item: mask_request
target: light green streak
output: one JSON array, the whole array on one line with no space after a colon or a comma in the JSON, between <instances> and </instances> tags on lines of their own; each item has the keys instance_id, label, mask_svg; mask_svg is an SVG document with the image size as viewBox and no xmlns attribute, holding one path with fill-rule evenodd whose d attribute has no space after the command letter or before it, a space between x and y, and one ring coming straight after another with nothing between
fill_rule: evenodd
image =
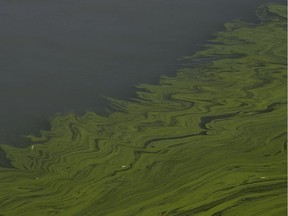
<instances>
[{"instance_id":1,"label":"light green streak","mask_svg":"<svg viewBox=\"0 0 288 216\"><path fill-rule=\"evenodd\" d=\"M143 91L138 92L138 98L133 102L113 100L113 106L120 110L106 117L91 112L79 117L73 114L55 116L51 123L52 127L50 131L43 131L41 137L31 137L32 143L28 148L21 149L1 144L14 168L0 168L0 215L11 216L59 216L82 216L87 215L98 216L202 216L239 215L286 216L286 18L286 6L276 5L267 5L257 12L263 21L259 24L236 22L226 24L226 31L218 33L212 43L192 57L187 57L187 61L205 57L217 58L200 66L180 69L175 77L162 77L159 85L140 85Z\"/></svg>"}]
</instances>

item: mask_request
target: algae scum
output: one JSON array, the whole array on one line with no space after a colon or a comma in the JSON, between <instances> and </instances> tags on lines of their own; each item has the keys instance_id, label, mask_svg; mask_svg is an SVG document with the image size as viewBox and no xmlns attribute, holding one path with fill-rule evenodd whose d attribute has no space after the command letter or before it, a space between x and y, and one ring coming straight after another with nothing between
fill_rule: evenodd
<instances>
[{"instance_id":1,"label":"algae scum","mask_svg":"<svg viewBox=\"0 0 288 216\"><path fill-rule=\"evenodd\" d=\"M43 131L41 137L30 137L32 144L26 148L16 148L6 145L1 145L11 163L11 167L0 167L0 215L11 216L65 215L126 216L183 216L258 215L277 216L286 215L286 6L271 4L260 7L257 11L262 22L256 24L237 22L226 24L226 31L217 33L216 38L202 51L191 57L186 57L187 67L178 71L176 77L162 77L159 85L140 85L141 90L134 101L113 101L113 106L119 110L105 117L91 112L82 116L70 115L58 115L51 121L52 127L50 131ZM197 63L203 59L209 59L208 63Z\"/></svg>"}]
</instances>

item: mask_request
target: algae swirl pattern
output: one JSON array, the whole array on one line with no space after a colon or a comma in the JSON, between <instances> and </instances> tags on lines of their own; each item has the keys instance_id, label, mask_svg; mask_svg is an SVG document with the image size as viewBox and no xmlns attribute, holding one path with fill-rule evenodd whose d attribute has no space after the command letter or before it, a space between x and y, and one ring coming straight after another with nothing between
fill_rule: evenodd
<instances>
[{"instance_id":1,"label":"algae swirl pattern","mask_svg":"<svg viewBox=\"0 0 288 216\"><path fill-rule=\"evenodd\" d=\"M80 117L74 114L55 116L51 123L51 130L42 132L40 137L30 137L31 145L26 148L15 148L8 145L1 145L11 163L11 167L0 167L0 215L7 216L73 216L193 216L247 215L276 216L286 215L286 79L286 6L271 4L260 7L256 12L262 21L256 24L240 22L226 23L226 30L215 35L215 39L203 50L185 59L185 68L180 69L174 77L162 77L158 85L139 85L138 98L131 101L111 100L117 111L105 116L90 112Z\"/></svg>"}]
</instances>

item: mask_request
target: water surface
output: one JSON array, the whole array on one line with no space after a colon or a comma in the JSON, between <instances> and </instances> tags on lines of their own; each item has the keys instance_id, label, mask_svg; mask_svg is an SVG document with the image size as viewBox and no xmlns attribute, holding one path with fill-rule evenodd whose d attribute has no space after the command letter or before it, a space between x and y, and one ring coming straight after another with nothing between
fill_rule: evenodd
<instances>
[{"instance_id":1,"label":"water surface","mask_svg":"<svg viewBox=\"0 0 288 216\"><path fill-rule=\"evenodd\" d=\"M188 55L201 48L212 33L223 29L223 23L234 19L255 20L255 7L269 1L263 0L147 0L59 0L55 1L31 0L1 0L0 5L0 75L0 143L19 143L16 135L34 133L49 126L47 119L59 111L63 113L73 111L78 113L99 110L108 104L100 97L102 95L120 98L134 97L134 85L138 83L156 83L160 75L167 74L172 74L179 65L178 58Z\"/></svg>"},{"instance_id":2,"label":"water surface","mask_svg":"<svg viewBox=\"0 0 288 216\"><path fill-rule=\"evenodd\" d=\"M187 65L185 69L178 70L175 76L162 77L159 85L140 85L147 91L139 92L137 102L119 100L117 104L122 111L116 111L107 116L98 115L93 111L81 116L73 114L56 116L51 122L51 130L42 132L41 136L31 138L31 144L23 149L0 144L0 148L9 160L10 166L0 167L0 215L11 216L41 215L46 216L103 216L217 216L256 216L287 215L287 124L286 120L287 108L287 57L286 53L287 37L286 26L287 6L269 5L262 8L259 12L263 21L254 25L243 22L226 23L226 31L219 32L213 41L218 42L196 53L199 58L215 57L208 63L198 67Z\"/></svg>"}]
</instances>

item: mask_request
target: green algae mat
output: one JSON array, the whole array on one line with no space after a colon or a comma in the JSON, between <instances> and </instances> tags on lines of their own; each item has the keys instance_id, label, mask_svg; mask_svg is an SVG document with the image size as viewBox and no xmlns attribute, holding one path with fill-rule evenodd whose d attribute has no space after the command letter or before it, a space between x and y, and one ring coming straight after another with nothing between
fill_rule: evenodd
<instances>
[{"instance_id":1,"label":"green algae mat","mask_svg":"<svg viewBox=\"0 0 288 216\"><path fill-rule=\"evenodd\" d=\"M162 77L158 85L139 85L138 98L128 101L110 100L117 111L105 116L90 112L82 116L72 115L56 115L51 122L51 130L42 132L40 137L29 137L31 145L26 148L15 148L4 144L0 146L12 166L0 167L0 215L5 216L187 216L244 216L282 216L286 215L286 58L286 6L270 4L260 7L257 11L260 21L256 24L237 21L225 25L226 30L216 34L214 39L201 51L190 57L185 58L185 66L173 77Z\"/></svg>"}]
</instances>

